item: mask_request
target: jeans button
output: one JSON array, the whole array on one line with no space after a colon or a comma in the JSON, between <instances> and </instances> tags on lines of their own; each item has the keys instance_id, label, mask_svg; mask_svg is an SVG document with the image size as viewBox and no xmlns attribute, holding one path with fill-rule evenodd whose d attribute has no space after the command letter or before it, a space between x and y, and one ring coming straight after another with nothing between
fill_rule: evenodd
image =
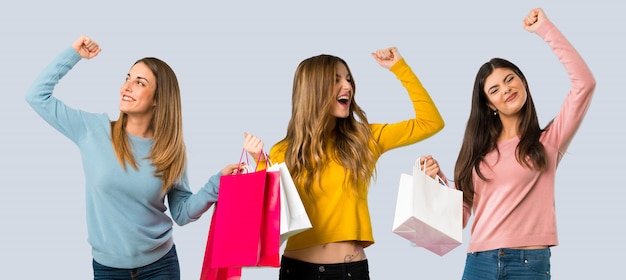
<instances>
[{"instance_id":1,"label":"jeans button","mask_svg":"<svg viewBox=\"0 0 626 280\"><path fill-rule=\"evenodd\" d=\"M319 266L318 270L320 271L318 272L325 272L325 267L323 266Z\"/></svg>"}]
</instances>

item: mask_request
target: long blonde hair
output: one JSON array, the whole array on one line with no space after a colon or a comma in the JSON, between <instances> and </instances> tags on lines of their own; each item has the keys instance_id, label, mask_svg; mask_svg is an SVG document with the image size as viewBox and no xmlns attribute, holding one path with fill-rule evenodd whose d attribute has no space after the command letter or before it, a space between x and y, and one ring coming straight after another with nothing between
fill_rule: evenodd
<instances>
[{"instance_id":1,"label":"long blonde hair","mask_svg":"<svg viewBox=\"0 0 626 280\"><path fill-rule=\"evenodd\" d=\"M154 98L156 104L151 126L154 132L153 143L149 157L155 169L155 176L162 180L161 193L167 193L175 183L181 179L186 165L186 153L182 130L182 110L179 84L176 75L169 65L159 59L151 57L147 57L139 60L133 64L144 63L152 72L156 79L156 86ZM125 129L127 114L121 111L118 120L111 123L112 144L120 165L126 170L126 163L137 171L137 164L129 144Z\"/></svg>"},{"instance_id":2,"label":"long blonde hair","mask_svg":"<svg viewBox=\"0 0 626 280\"><path fill-rule=\"evenodd\" d=\"M336 77L336 65L341 62L351 75L350 69L345 61L339 57L323 54L306 59L300 63L295 72L292 93L292 115L289 122L286 136L282 141L286 144L285 161L296 182L304 185L307 194L311 195L311 186L314 181L320 182L326 162L330 160L338 160L345 169L344 187L348 181L355 186L354 192L358 194L367 190L370 181L375 171L375 162L380 153L377 149L365 114L354 99L356 90L354 80L350 80L353 91L353 97L350 107L350 112L348 118L337 118L330 113L337 100L334 90ZM335 123L331 118L336 118L336 125L331 130L328 125ZM327 155L326 151L330 148L333 154Z\"/></svg>"}]
</instances>

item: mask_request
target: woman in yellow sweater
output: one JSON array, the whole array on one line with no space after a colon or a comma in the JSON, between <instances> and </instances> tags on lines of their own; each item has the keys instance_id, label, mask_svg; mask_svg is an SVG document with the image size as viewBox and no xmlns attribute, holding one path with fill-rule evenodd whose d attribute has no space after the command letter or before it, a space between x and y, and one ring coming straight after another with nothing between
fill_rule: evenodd
<instances>
[{"instance_id":1,"label":"woman in yellow sweater","mask_svg":"<svg viewBox=\"0 0 626 280\"><path fill-rule=\"evenodd\" d=\"M339 57L323 54L306 59L299 64L295 72L292 96L292 113L285 138L272 147L270 154L271 162L285 162L295 182L313 227L289 239L281 260L280 279L369 279L368 264L364 249L374 243L367 199L368 188L375 169L375 165L381 154L391 149L412 144L432 136L444 127L444 121L431 98L411 69L394 47L375 51L372 55L380 65L395 74L407 91L414 107L415 118L391 124L370 124L364 112L355 100L355 83L347 63Z\"/></svg>"}]
</instances>

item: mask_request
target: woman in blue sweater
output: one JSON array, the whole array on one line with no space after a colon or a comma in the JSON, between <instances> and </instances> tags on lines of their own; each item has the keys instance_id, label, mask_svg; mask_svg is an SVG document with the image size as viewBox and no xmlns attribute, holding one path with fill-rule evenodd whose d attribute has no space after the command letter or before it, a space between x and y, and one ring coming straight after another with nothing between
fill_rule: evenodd
<instances>
[{"instance_id":1,"label":"woman in blue sweater","mask_svg":"<svg viewBox=\"0 0 626 280\"><path fill-rule=\"evenodd\" d=\"M238 164L230 164L211 178L195 195L190 190L186 173L186 155L182 132L181 102L179 86L175 73L167 64L156 58L149 57L138 60L131 68L120 90L120 115L116 121L111 121L106 114L95 114L71 108L52 96L53 88L66 73L82 59L91 59L102 51L96 42L85 36L81 36L46 67L36 79L26 96L27 101L42 118L76 144L82 156L86 185L88 240L92 248L94 279L180 279L180 273L178 260L172 236L173 219L180 226L196 220L217 200L220 175L238 172ZM253 146L260 141L254 136L245 138L244 148ZM171 219L166 213L165 197L167 197Z\"/></svg>"}]
</instances>

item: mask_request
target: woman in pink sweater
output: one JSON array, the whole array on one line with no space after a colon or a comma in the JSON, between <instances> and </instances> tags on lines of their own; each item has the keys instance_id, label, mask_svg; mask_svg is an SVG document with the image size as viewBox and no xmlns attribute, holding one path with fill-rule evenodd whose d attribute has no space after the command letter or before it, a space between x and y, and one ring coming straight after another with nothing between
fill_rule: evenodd
<instances>
[{"instance_id":1,"label":"woman in pink sweater","mask_svg":"<svg viewBox=\"0 0 626 280\"><path fill-rule=\"evenodd\" d=\"M581 123L589 105L595 86L594 77L580 55L540 9L533 9L523 21L524 29L540 36L551 48L565 68L571 81L571 88L557 116L542 130L539 125L537 114L526 79L518 67L505 59L495 58L481 66L476 76L473 93L471 110L454 174L456 187L464 192L464 228L472 212L474 217L463 279L550 279L550 247L558 244L555 216L554 191L556 169Z\"/></svg>"}]
</instances>

